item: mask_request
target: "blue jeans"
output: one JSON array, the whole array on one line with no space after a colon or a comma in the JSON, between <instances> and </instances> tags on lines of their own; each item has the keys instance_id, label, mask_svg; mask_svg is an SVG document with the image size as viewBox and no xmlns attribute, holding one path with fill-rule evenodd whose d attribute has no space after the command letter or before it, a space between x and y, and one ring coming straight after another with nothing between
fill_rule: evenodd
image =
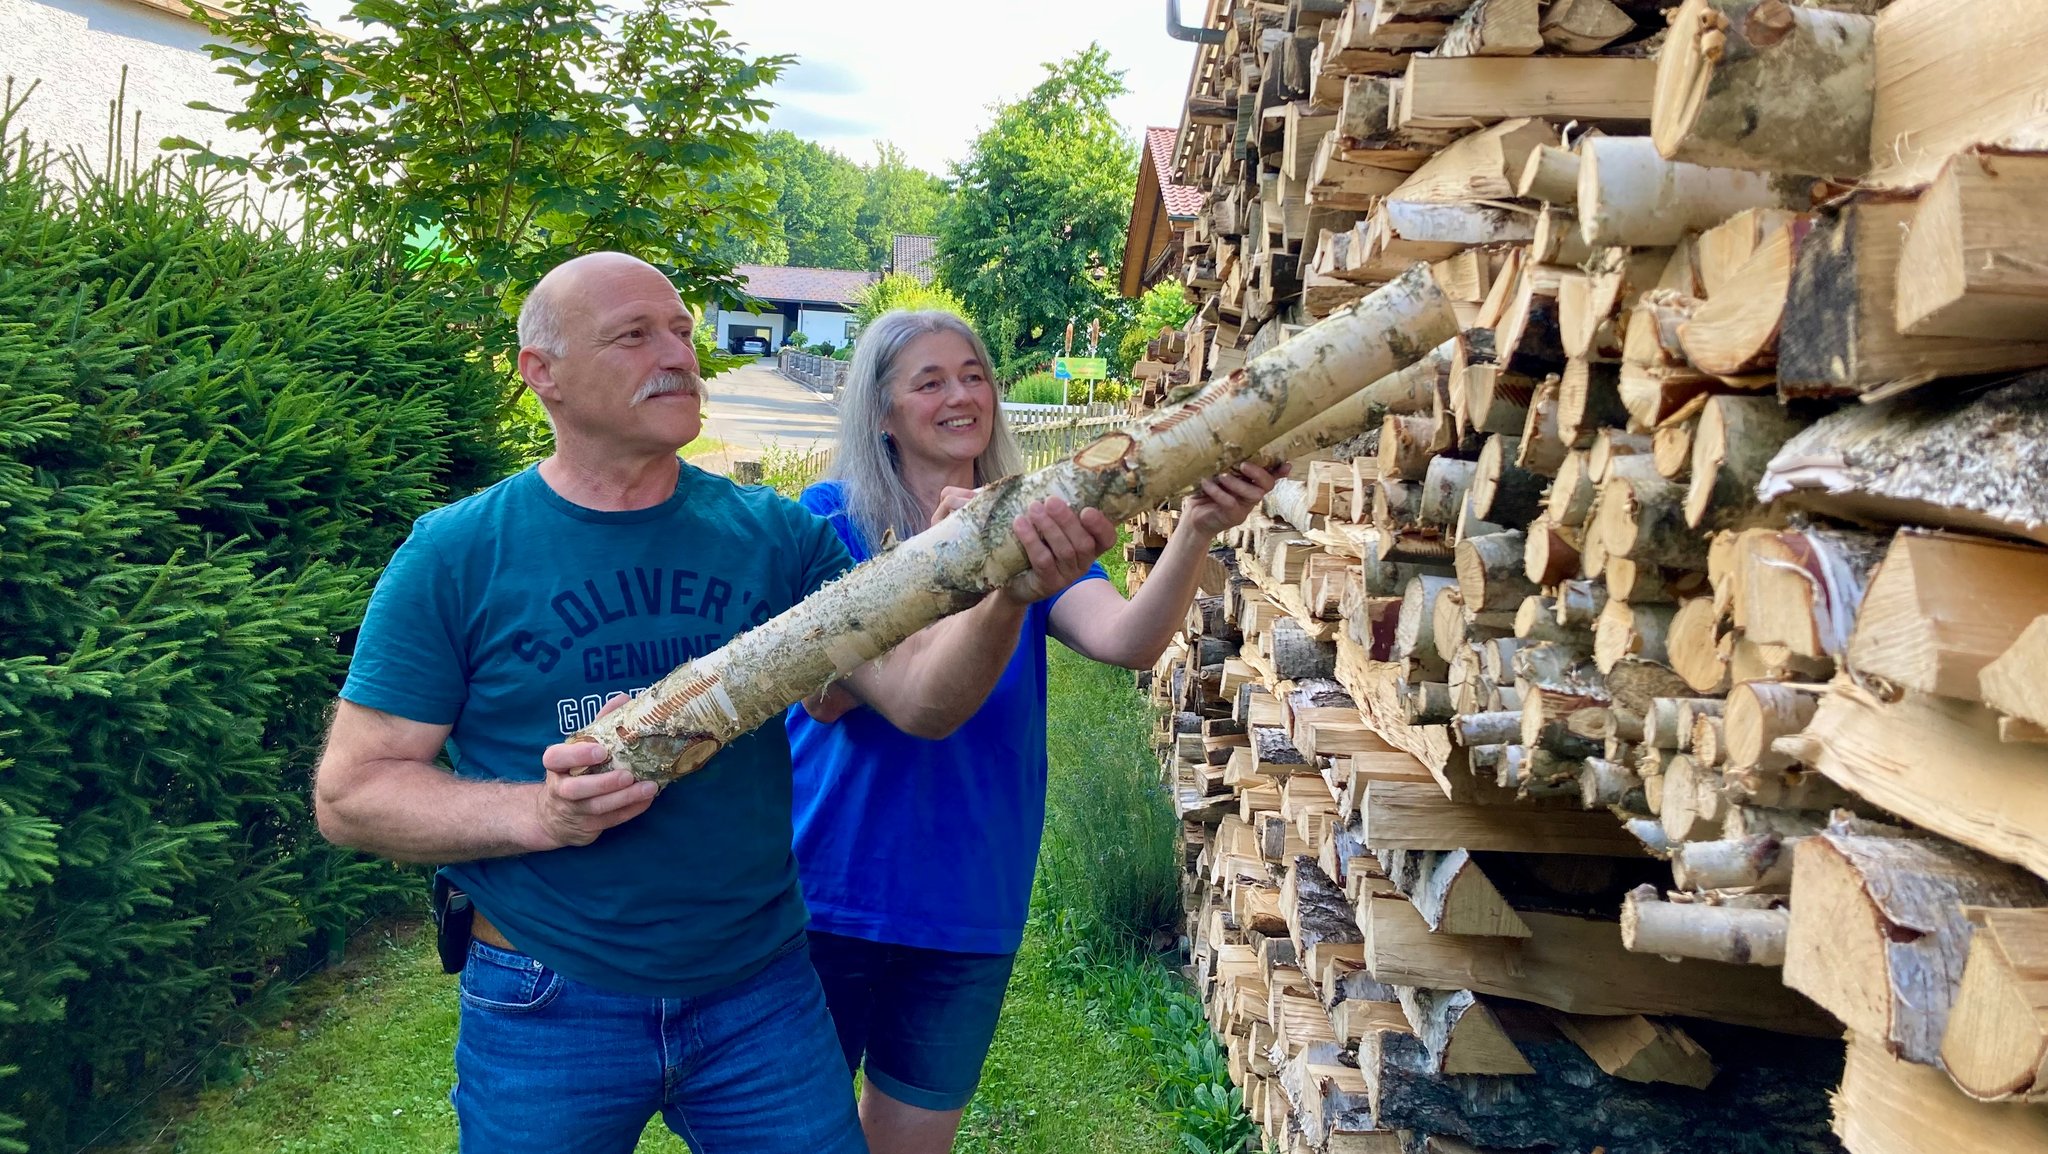
<instances>
[{"instance_id":1,"label":"blue jeans","mask_svg":"<svg viewBox=\"0 0 2048 1154\"><path fill-rule=\"evenodd\" d=\"M964 1108L974 1095L997 1025L1015 955L962 953L870 941L811 929L811 959L821 980L848 1069L863 1070L868 1085L901 1102L935 1112Z\"/></svg>"},{"instance_id":2,"label":"blue jeans","mask_svg":"<svg viewBox=\"0 0 2048 1154\"><path fill-rule=\"evenodd\" d=\"M494 1153L630 1152L655 1112L697 1154L868 1154L857 1119L852 1082L838 1054L833 1027L802 937L755 975L715 993L687 999L611 993L564 977L528 956L473 941L460 981L461 1008L454 1093L462 1150Z\"/></svg>"}]
</instances>

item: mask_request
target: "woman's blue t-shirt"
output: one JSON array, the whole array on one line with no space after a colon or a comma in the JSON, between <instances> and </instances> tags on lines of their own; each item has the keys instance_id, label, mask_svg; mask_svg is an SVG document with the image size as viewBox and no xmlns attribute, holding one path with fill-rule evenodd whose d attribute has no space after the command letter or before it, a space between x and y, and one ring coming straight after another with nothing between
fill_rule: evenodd
<instances>
[{"instance_id":1,"label":"woman's blue t-shirt","mask_svg":"<svg viewBox=\"0 0 2048 1154\"><path fill-rule=\"evenodd\" d=\"M1043 824L1046 788L1046 635L1054 598L1030 606L1013 658L982 708L949 738L933 741L904 734L871 708L856 709L832 724L817 724L797 705L786 716L795 773L794 809L795 845L802 887L814 929L867 940L966 953L1009 953L1020 946ZM825 481L806 490L799 503L828 521L858 562L871 553L846 511L841 484ZM1098 564L1082 580L1108 577Z\"/></svg>"}]
</instances>

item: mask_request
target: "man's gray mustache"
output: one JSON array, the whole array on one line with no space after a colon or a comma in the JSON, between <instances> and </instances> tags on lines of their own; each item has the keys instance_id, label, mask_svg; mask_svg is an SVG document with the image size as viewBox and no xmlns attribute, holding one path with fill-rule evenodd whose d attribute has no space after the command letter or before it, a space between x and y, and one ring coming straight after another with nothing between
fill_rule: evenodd
<instances>
[{"instance_id":1,"label":"man's gray mustache","mask_svg":"<svg viewBox=\"0 0 2048 1154\"><path fill-rule=\"evenodd\" d=\"M681 372L663 372L649 378L636 393L632 400L635 405L658 396L682 392L690 393L702 399L704 395L704 387L700 375Z\"/></svg>"}]
</instances>

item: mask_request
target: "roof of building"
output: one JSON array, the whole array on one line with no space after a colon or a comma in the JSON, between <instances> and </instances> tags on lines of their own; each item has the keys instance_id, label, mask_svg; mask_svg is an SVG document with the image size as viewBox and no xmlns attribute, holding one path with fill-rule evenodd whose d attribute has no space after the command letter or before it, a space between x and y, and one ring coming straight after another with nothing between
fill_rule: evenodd
<instances>
[{"instance_id":1,"label":"roof of building","mask_svg":"<svg viewBox=\"0 0 2048 1154\"><path fill-rule=\"evenodd\" d=\"M743 265L735 269L745 280L747 294L764 300L827 304L852 305L861 290L877 279L876 274L866 271L783 266Z\"/></svg>"},{"instance_id":2,"label":"roof of building","mask_svg":"<svg viewBox=\"0 0 2048 1154\"><path fill-rule=\"evenodd\" d=\"M911 275L928 284L933 279L937 240L935 236L915 234L894 234L890 269L895 272Z\"/></svg>"},{"instance_id":3,"label":"roof of building","mask_svg":"<svg viewBox=\"0 0 2048 1154\"><path fill-rule=\"evenodd\" d=\"M1178 129L1168 127L1147 127L1146 141L1160 185L1161 197L1171 218L1192 218L1198 214L1202 205L1202 192L1197 186L1168 183L1174 173L1174 156Z\"/></svg>"}]
</instances>

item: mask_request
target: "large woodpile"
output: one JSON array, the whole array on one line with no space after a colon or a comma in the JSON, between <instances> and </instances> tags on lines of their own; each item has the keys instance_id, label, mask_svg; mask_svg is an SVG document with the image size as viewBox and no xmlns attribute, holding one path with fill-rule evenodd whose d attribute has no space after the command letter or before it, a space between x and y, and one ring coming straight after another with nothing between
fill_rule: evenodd
<instances>
[{"instance_id":1,"label":"large woodpile","mask_svg":"<svg viewBox=\"0 0 2048 1154\"><path fill-rule=\"evenodd\" d=\"M2048 5L2035 0L1209 0L1225 42L1200 48L1180 140L1180 180L1206 188L1183 274L1199 314L1151 344L1139 409L1186 396L1423 261L1459 310L1460 336L1347 401L1350 440L1302 453L1261 514L1219 546L1184 634L1151 673L1165 771L1184 823L1190 965L1249 1110L1280 1151L2048 1151L2048 513ZM1133 522L1134 580L1173 528L1172 512Z\"/></svg>"}]
</instances>

